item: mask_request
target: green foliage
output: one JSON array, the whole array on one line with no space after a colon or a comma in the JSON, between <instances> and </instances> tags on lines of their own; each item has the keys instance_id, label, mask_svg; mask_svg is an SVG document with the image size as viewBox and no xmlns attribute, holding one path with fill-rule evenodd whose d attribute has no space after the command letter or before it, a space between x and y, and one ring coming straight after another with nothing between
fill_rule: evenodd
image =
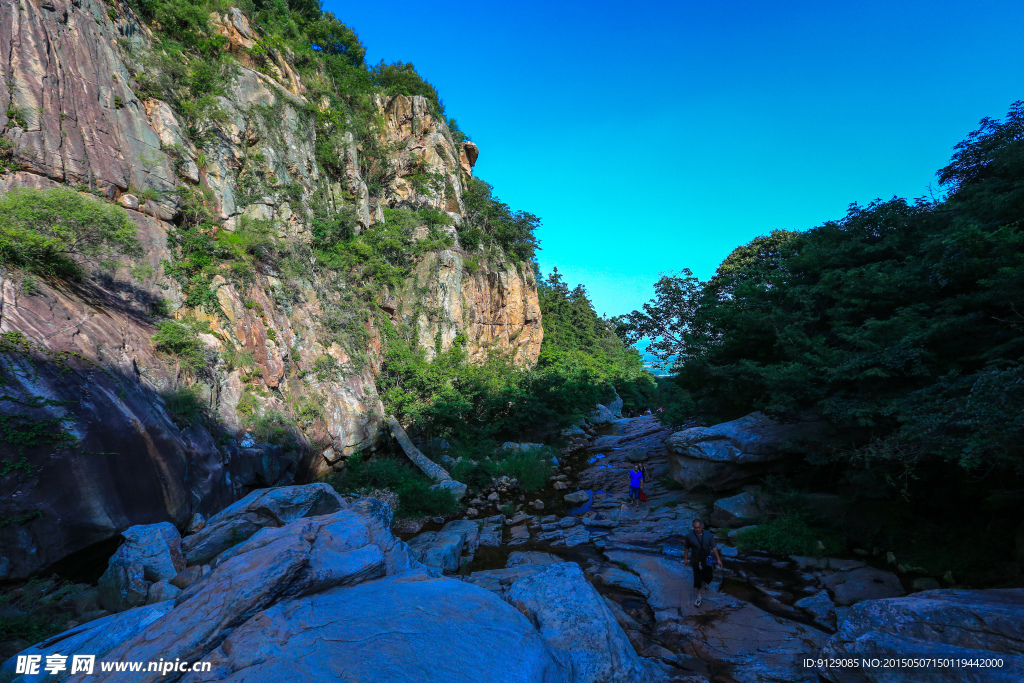
<instances>
[{"instance_id":1,"label":"green foliage","mask_svg":"<svg viewBox=\"0 0 1024 683\"><path fill-rule=\"evenodd\" d=\"M419 75L412 63L395 62L387 65L383 60L369 70L373 84L379 87L388 95L423 96L431 103L435 115L445 121L445 109L443 103L434 87Z\"/></svg>"},{"instance_id":2,"label":"green foliage","mask_svg":"<svg viewBox=\"0 0 1024 683\"><path fill-rule=\"evenodd\" d=\"M450 491L442 489L431 490L432 481L423 474L409 465L393 458L379 457L364 460L359 455L349 458L344 471L330 476L327 480L340 494L367 493L375 489L385 489L397 493L400 505L395 512L395 517L408 518L430 516L447 516L459 510L458 502Z\"/></svg>"},{"instance_id":3,"label":"green foliage","mask_svg":"<svg viewBox=\"0 0 1024 683\"><path fill-rule=\"evenodd\" d=\"M467 220L457 227L460 242L467 250L472 251L480 247L496 247L515 261L532 262L539 245L534 234L540 223L540 218L527 212L513 210L493 195L493 186L477 178L469 178L463 197Z\"/></svg>"},{"instance_id":4,"label":"green foliage","mask_svg":"<svg viewBox=\"0 0 1024 683\"><path fill-rule=\"evenodd\" d=\"M613 322L598 316L582 284L571 290L555 268L549 277L538 281L538 291L544 334L539 360L539 367L563 370L568 373L586 371L598 382L613 385L623 400L625 410L637 410L649 406L654 395L655 379L644 369L641 357L635 349L624 344L615 333ZM602 401L609 397L610 392L603 392Z\"/></svg>"},{"instance_id":5,"label":"green foliage","mask_svg":"<svg viewBox=\"0 0 1024 683\"><path fill-rule=\"evenodd\" d=\"M84 274L82 263L86 261L107 269L115 267L118 255L134 255L139 253L135 225L123 209L65 188L42 190L19 188L0 196L0 262L10 267L19 268L41 275L77 279Z\"/></svg>"},{"instance_id":6,"label":"green foliage","mask_svg":"<svg viewBox=\"0 0 1024 683\"><path fill-rule=\"evenodd\" d=\"M209 361L205 347L193 327L171 320L164 320L157 323L158 330L152 338L156 349L174 357L185 372L194 375L198 374L207 368Z\"/></svg>"},{"instance_id":7,"label":"green foliage","mask_svg":"<svg viewBox=\"0 0 1024 683\"><path fill-rule=\"evenodd\" d=\"M554 470L551 460L558 452L551 448L545 448L521 451L498 449L491 454L481 457L472 447L467 449L457 448L456 453L465 450L479 459L475 460L465 456L452 468L451 473L454 478L476 489L481 489L489 485L493 479L504 476L517 479L520 490L527 493L537 491L545 486Z\"/></svg>"},{"instance_id":8,"label":"green foliage","mask_svg":"<svg viewBox=\"0 0 1024 683\"><path fill-rule=\"evenodd\" d=\"M27 129L28 125L26 120L22 112L12 104L10 104L5 112L6 117L18 127L23 129Z\"/></svg>"},{"instance_id":9,"label":"green foliage","mask_svg":"<svg viewBox=\"0 0 1024 683\"><path fill-rule=\"evenodd\" d=\"M606 390L596 384L595 377L584 368L574 366L529 369L516 367L509 359L494 354L481 364L468 362L462 339L428 363L425 351L410 340L395 336L389 340L378 386L387 410L405 421L412 421L430 437L439 436L459 445L462 453L480 456L489 455L499 443L509 440L520 441L530 435L540 438L569 425L595 405Z\"/></svg>"},{"instance_id":10,"label":"green foliage","mask_svg":"<svg viewBox=\"0 0 1024 683\"><path fill-rule=\"evenodd\" d=\"M75 445L78 441L67 429L68 417L52 417L43 412L41 416L33 416L25 412L5 412L0 415L0 443L8 445L11 453L23 454L26 449L48 446L56 451ZM39 397L31 397L19 398L5 394L0 396L0 403L15 406L13 410L40 410L51 406L61 408L69 402ZM12 469L20 469L24 471L24 467L5 460L0 462L0 469L5 474Z\"/></svg>"},{"instance_id":11,"label":"green foliage","mask_svg":"<svg viewBox=\"0 0 1024 683\"><path fill-rule=\"evenodd\" d=\"M0 138L0 172L11 170L17 170L17 165L14 161L15 145L13 141L8 138Z\"/></svg>"},{"instance_id":12,"label":"green foliage","mask_svg":"<svg viewBox=\"0 0 1024 683\"><path fill-rule=\"evenodd\" d=\"M194 387L183 387L168 393L163 396L167 409L175 423L182 427L193 425L200 421L206 414L206 405Z\"/></svg>"},{"instance_id":13,"label":"green foliage","mask_svg":"<svg viewBox=\"0 0 1024 683\"><path fill-rule=\"evenodd\" d=\"M736 534L736 545L743 550L760 550L783 556L792 554L810 556L834 555L844 549L843 543L833 532L813 524L807 515L799 513L787 513L758 525L754 528Z\"/></svg>"},{"instance_id":14,"label":"green foliage","mask_svg":"<svg viewBox=\"0 0 1024 683\"><path fill-rule=\"evenodd\" d=\"M841 424L858 426L868 445L845 456L908 467L941 457L969 469L992 468L1024 472L1020 446L1024 432L1024 320L1017 305L1024 297L1024 158L1024 104L1017 103L1003 122L985 119L980 128L959 145L951 163L938 174L951 192L943 202L892 200L851 207L845 217L800 234L776 231L734 251L707 283L686 273L659 281L656 299L619 326L627 340L656 336L655 351L676 362L677 385L707 419L730 419L755 409L780 414L810 408Z\"/></svg>"}]
</instances>

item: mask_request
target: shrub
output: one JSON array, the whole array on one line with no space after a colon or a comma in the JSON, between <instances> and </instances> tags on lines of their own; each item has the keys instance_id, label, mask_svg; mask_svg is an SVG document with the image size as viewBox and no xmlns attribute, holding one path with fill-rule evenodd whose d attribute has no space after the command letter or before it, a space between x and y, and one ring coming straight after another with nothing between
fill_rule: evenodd
<instances>
[{"instance_id":1,"label":"shrub","mask_svg":"<svg viewBox=\"0 0 1024 683\"><path fill-rule=\"evenodd\" d=\"M810 521L808 516L802 513L786 513L776 518L760 524L754 528L737 534L736 541L738 547L745 550L760 550L779 555L789 555L794 554L819 556L838 553L844 548L841 540L832 532L815 525ZM819 548L819 542L824 546Z\"/></svg>"},{"instance_id":2,"label":"shrub","mask_svg":"<svg viewBox=\"0 0 1024 683\"><path fill-rule=\"evenodd\" d=\"M0 263L42 275L77 279L83 276L82 262L92 263L107 269L114 268L119 255L135 255L141 252L136 237L136 227L123 209L65 188L42 190L22 188L10 191L0 199Z\"/></svg>"},{"instance_id":3,"label":"shrub","mask_svg":"<svg viewBox=\"0 0 1024 683\"><path fill-rule=\"evenodd\" d=\"M205 404L195 389L191 387L183 387L175 390L164 395L164 399L167 409L175 423L182 427L195 424L205 413Z\"/></svg>"},{"instance_id":4,"label":"shrub","mask_svg":"<svg viewBox=\"0 0 1024 683\"><path fill-rule=\"evenodd\" d=\"M208 361L206 353L206 349L193 328L175 321L165 320L158 323L158 331L152 338L157 350L175 357L183 370L195 374L207 367Z\"/></svg>"},{"instance_id":5,"label":"shrub","mask_svg":"<svg viewBox=\"0 0 1024 683\"><path fill-rule=\"evenodd\" d=\"M399 509L394 511L397 517L445 516L457 512L461 507L451 492L443 489L431 490L432 481L419 471L395 458L381 457L365 460L358 456L354 456L348 460L345 471L330 476L327 480L339 493L364 493L373 489L388 489L399 496Z\"/></svg>"},{"instance_id":6,"label":"shrub","mask_svg":"<svg viewBox=\"0 0 1024 683\"><path fill-rule=\"evenodd\" d=\"M32 643L41 641L64 630L71 614L60 608L59 604L72 587L68 582L58 581L55 577L48 579L32 579L21 586L8 588L0 593L0 642L22 639Z\"/></svg>"}]
</instances>

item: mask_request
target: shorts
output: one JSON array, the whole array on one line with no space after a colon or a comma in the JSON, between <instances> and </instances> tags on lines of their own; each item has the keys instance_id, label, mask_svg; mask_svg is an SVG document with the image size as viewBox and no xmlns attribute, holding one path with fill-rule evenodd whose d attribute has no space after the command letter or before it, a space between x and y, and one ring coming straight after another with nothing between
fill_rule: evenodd
<instances>
[{"instance_id":1,"label":"shorts","mask_svg":"<svg viewBox=\"0 0 1024 683\"><path fill-rule=\"evenodd\" d=\"M695 560L693 563L693 580L695 589L700 589L705 585L710 585L713 579L713 566L708 564L704 561L699 561Z\"/></svg>"},{"instance_id":2,"label":"shorts","mask_svg":"<svg viewBox=\"0 0 1024 683\"><path fill-rule=\"evenodd\" d=\"M640 496L640 487L632 487L631 485L629 495L631 499L635 499L639 500Z\"/></svg>"}]
</instances>

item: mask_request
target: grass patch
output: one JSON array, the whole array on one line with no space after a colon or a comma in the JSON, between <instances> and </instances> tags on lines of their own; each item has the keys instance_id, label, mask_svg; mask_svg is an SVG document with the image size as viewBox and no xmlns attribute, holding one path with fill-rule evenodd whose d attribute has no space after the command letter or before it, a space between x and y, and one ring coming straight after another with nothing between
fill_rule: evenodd
<instances>
[{"instance_id":1,"label":"grass patch","mask_svg":"<svg viewBox=\"0 0 1024 683\"><path fill-rule=\"evenodd\" d=\"M551 459L555 453L554 449L547 447L528 451L498 450L490 456L475 461L465 457L453 467L451 473L454 478L476 489L482 489L489 485L494 478L505 476L517 479L521 491L528 493L539 490L546 484L554 469Z\"/></svg>"},{"instance_id":2,"label":"grass patch","mask_svg":"<svg viewBox=\"0 0 1024 683\"><path fill-rule=\"evenodd\" d=\"M455 513L462 508L449 490L431 490L432 481L419 471L395 458L379 457L364 460L359 455L349 458L345 471L328 476L326 481L341 494L364 493L373 489L386 489L394 492L399 497L399 507L394 512L397 518L409 518L429 516L447 516Z\"/></svg>"},{"instance_id":3,"label":"grass patch","mask_svg":"<svg viewBox=\"0 0 1024 683\"><path fill-rule=\"evenodd\" d=\"M844 544L835 532L823 528L811 522L807 515L800 513L786 513L776 518L760 524L754 528L735 535L736 544L742 550L759 550L783 556L792 554L814 556L833 555L844 550Z\"/></svg>"},{"instance_id":4,"label":"grass patch","mask_svg":"<svg viewBox=\"0 0 1024 683\"><path fill-rule=\"evenodd\" d=\"M157 323L158 330L152 339L157 350L173 356L179 363L182 369L194 374L207 367L208 362L205 346L199 338L197 332L191 327L175 321L165 320Z\"/></svg>"},{"instance_id":5,"label":"grass patch","mask_svg":"<svg viewBox=\"0 0 1024 683\"><path fill-rule=\"evenodd\" d=\"M60 608L58 603L65 597L72 588L71 583L50 579L33 579L23 584L0 593L0 642L18 639L22 639L32 643L36 643L63 631L71 614Z\"/></svg>"}]
</instances>

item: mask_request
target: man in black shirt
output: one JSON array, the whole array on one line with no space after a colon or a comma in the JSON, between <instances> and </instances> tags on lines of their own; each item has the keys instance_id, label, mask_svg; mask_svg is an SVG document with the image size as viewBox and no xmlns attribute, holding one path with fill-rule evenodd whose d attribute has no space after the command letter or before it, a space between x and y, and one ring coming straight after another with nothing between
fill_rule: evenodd
<instances>
[{"instance_id":1,"label":"man in black shirt","mask_svg":"<svg viewBox=\"0 0 1024 683\"><path fill-rule=\"evenodd\" d=\"M684 558L683 562L685 567L689 565L690 550L693 549L693 567L694 585L697 595L694 605L700 607L702 600L702 589L704 585L710 585L713 578L713 565L717 563L719 570L723 566L719 552L716 546L713 534L704 531L702 521L696 518L692 524L692 532L685 537Z\"/></svg>"}]
</instances>

